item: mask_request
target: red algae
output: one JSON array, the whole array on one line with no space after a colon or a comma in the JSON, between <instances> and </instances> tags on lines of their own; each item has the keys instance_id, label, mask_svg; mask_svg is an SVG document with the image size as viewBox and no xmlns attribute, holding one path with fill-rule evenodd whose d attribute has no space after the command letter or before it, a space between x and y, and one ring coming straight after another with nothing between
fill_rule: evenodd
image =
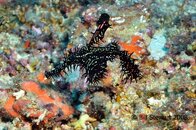
<instances>
[{"instance_id":1,"label":"red algae","mask_svg":"<svg viewBox=\"0 0 196 130\"><path fill-rule=\"evenodd\" d=\"M33 93L37 98L37 101L42 103L43 106L50 104L51 104L49 109L46 108L48 111L45 116L43 120L40 121L42 121L45 123L46 123L52 118L57 116L60 109L62 112L62 113L61 117L57 117L59 118L59 120L68 118L68 117L74 113L74 109L70 106L65 103L61 102L63 101L61 97L57 95L54 96L54 98L50 97L50 96L46 90L41 88L38 83L31 81L25 81L21 83L21 88L27 92ZM27 116L34 119L39 118L43 113L44 115L43 111L45 108L41 106L32 107L33 102L31 100L27 99L21 99L15 100L17 99L13 96L9 96L9 97L5 103L4 108L9 115L13 117L18 117L22 119L24 119L23 117ZM41 108L36 108L36 107L40 107Z\"/></svg>"},{"instance_id":2,"label":"red algae","mask_svg":"<svg viewBox=\"0 0 196 130\"><path fill-rule=\"evenodd\" d=\"M30 47L31 43L30 44L30 40L26 40L24 44L24 48L26 49Z\"/></svg>"},{"instance_id":3,"label":"red algae","mask_svg":"<svg viewBox=\"0 0 196 130\"><path fill-rule=\"evenodd\" d=\"M8 114L9 113L11 116L15 117L19 117L19 113L16 112L13 108L14 103L15 101L15 97L13 96L9 96L9 97L6 102L4 106L4 108Z\"/></svg>"},{"instance_id":4,"label":"red algae","mask_svg":"<svg viewBox=\"0 0 196 130\"><path fill-rule=\"evenodd\" d=\"M26 81L21 84L23 90L28 91L26 92L30 92L34 94L38 97L38 101L39 100L44 104L55 104L53 105L52 105L51 109L55 116L58 112L58 109L61 109L63 111L64 117L68 117L68 116L73 114L74 111L72 107L71 107L66 104L62 103L62 98L58 96L54 97L55 98L50 97L46 90L40 88L40 86L36 83L32 81Z\"/></svg>"},{"instance_id":5,"label":"red algae","mask_svg":"<svg viewBox=\"0 0 196 130\"><path fill-rule=\"evenodd\" d=\"M7 3L7 0L0 0L0 5L3 5Z\"/></svg>"}]
</instances>

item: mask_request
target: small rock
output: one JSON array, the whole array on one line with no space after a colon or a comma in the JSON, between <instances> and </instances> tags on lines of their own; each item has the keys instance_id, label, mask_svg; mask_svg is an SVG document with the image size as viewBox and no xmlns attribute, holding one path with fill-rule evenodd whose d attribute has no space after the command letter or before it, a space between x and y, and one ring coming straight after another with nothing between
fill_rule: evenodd
<instances>
[{"instance_id":1,"label":"small rock","mask_svg":"<svg viewBox=\"0 0 196 130\"><path fill-rule=\"evenodd\" d=\"M115 130L117 129L113 126L112 126L108 129L111 130Z\"/></svg>"},{"instance_id":2,"label":"small rock","mask_svg":"<svg viewBox=\"0 0 196 130\"><path fill-rule=\"evenodd\" d=\"M119 24L121 24L125 22L125 19L121 17L113 17L115 18L111 18L111 20Z\"/></svg>"},{"instance_id":3,"label":"small rock","mask_svg":"<svg viewBox=\"0 0 196 130\"><path fill-rule=\"evenodd\" d=\"M8 127L6 126L0 126L0 130L8 130Z\"/></svg>"},{"instance_id":4,"label":"small rock","mask_svg":"<svg viewBox=\"0 0 196 130\"><path fill-rule=\"evenodd\" d=\"M37 35L41 35L42 33L42 32L40 28L36 28L34 25L32 28L33 31L35 31Z\"/></svg>"},{"instance_id":5,"label":"small rock","mask_svg":"<svg viewBox=\"0 0 196 130\"><path fill-rule=\"evenodd\" d=\"M196 79L196 65L193 65L190 69L191 78L194 79Z\"/></svg>"},{"instance_id":6,"label":"small rock","mask_svg":"<svg viewBox=\"0 0 196 130\"><path fill-rule=\"evenodd\" d=\"M146 29L146 34L151 38L152 38L155 32L155 30L151 27L150 27Z\"/></svg>"},{"instance_id":7,"label":"small rock","mask_svg":"<svg viewBox=\"0 0 196 130\"><path fill-rule=\"evenodd\" d=\"M25 95L25 91L24 90L20 90L20 91L13 93L13 96L15 96L17 100Z\"/></svg>"}]
</instances>

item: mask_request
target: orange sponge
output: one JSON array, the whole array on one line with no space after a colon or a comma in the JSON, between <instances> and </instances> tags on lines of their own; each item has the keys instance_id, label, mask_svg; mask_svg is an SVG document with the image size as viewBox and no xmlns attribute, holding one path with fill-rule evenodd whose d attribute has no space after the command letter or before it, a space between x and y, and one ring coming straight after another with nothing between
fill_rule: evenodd
<instances>
[{"instance_id":1,"label":"orange sponge","mask_svg":"<svg viewBox=\"0 0 196 130\"><path fill-rule=\"evenodd\" d=\"M134 53L138 56L142 56L140 55L144 54L143 48L138 45L137 43L142 40L144 39L142 37L137 35L133 35L131 38L131 42L132 43L128 44L125 42L119 42L120 46L126 51L128 51L129 54Z\"/></svg>"}]
</instances>

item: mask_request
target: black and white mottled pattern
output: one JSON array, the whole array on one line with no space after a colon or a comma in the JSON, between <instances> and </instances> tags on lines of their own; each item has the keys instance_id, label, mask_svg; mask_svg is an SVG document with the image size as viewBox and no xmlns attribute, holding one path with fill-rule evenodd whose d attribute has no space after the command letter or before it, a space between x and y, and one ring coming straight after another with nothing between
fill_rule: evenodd
<instances>
[{"instance_id":1,"label":"black and white mottled pattern","mask_svg":"<svg viewBox=\"0 0 196 130\"><path fill-rule=\"evenodd\" d=\"M98 21L97 22L97 26L98 26L95 32L94 32L92 37L88 45L91 46L95 44L99 43L100 39L102 41L104 37L104 35L106 31L111 25L109 23L109 15L105 13L103 13L100 17Z\"/></svg>"},{"instance_id":2,"label":"black and white mottled pattern","mask_svg":"<svg viewBox=\"0 0 196 130\"><path fill-rule=\"evenodd\" d=\"M91 45L99 41L98 39L97 41L94 35L93 41L88 44L90 45L84 46L79 49L78 48L73 51L69 51L69 54L64 58L63 63L60 64L52 70L50 71L46 71L44 75L48 78L52 77L56 77L62 74L62 70L66 75L66 73L65 69L68 69L70 65L71 66L80 66L80 68L85 70L85 73L82 75L87 78L88 82L92 84L97 83L107 75L107 61L112 61L116 58L119 58L120 60L121 69L123 80L126 84L127 81L132 81L134 78L136 81L141 78L141 73L139 69L139 66L134 63L135 60L131 58L131 54L130 56L126 51L122 50L120 50L120 46L119 46L117 41L113 41L107 45L103 47L95 47ZM99 37L96 37L101 40L102 39L107 28L110 26L108 22L108 18L106 18L106 21L102 20L100 20L99 25L97 31L98 29L100 34L100 32L104 33L99 35L95 34ZM106 22L107 22L107 26L104 28ZM104 30L100 30L101 27ZM101 17L108 16L106 15L105 15ZM103 26L101 25L104 24Z\"/></svg>"}]
</instances>

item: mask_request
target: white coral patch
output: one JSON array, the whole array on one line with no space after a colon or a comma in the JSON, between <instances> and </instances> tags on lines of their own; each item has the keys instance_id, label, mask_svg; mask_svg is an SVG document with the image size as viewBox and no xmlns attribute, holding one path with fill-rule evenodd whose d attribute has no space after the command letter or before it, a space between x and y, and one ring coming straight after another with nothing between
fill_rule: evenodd
<instances>
[{"instance_id":1,"label":"white coral patch","mask_svg":"<svg viewBox=\"0 0 196 130\"><path fill-rule=\"evenodd\" d=\"M13 93L13 96L15 96L17 100L25 95L25 91L24 90L20 90L20 91Z\"/></svg>"},{"instance_id":2,"label":"white coral patch","mask_svg":"<svg viewBox=\"0 0 196 130\"><path fill-rule=\"evenodd\" d=\"M164 103L160 100L154 99L154 97L152 97L148 99L149 104L153 106L161 107L163 104Z\"/></svg>"}]
</instances>

